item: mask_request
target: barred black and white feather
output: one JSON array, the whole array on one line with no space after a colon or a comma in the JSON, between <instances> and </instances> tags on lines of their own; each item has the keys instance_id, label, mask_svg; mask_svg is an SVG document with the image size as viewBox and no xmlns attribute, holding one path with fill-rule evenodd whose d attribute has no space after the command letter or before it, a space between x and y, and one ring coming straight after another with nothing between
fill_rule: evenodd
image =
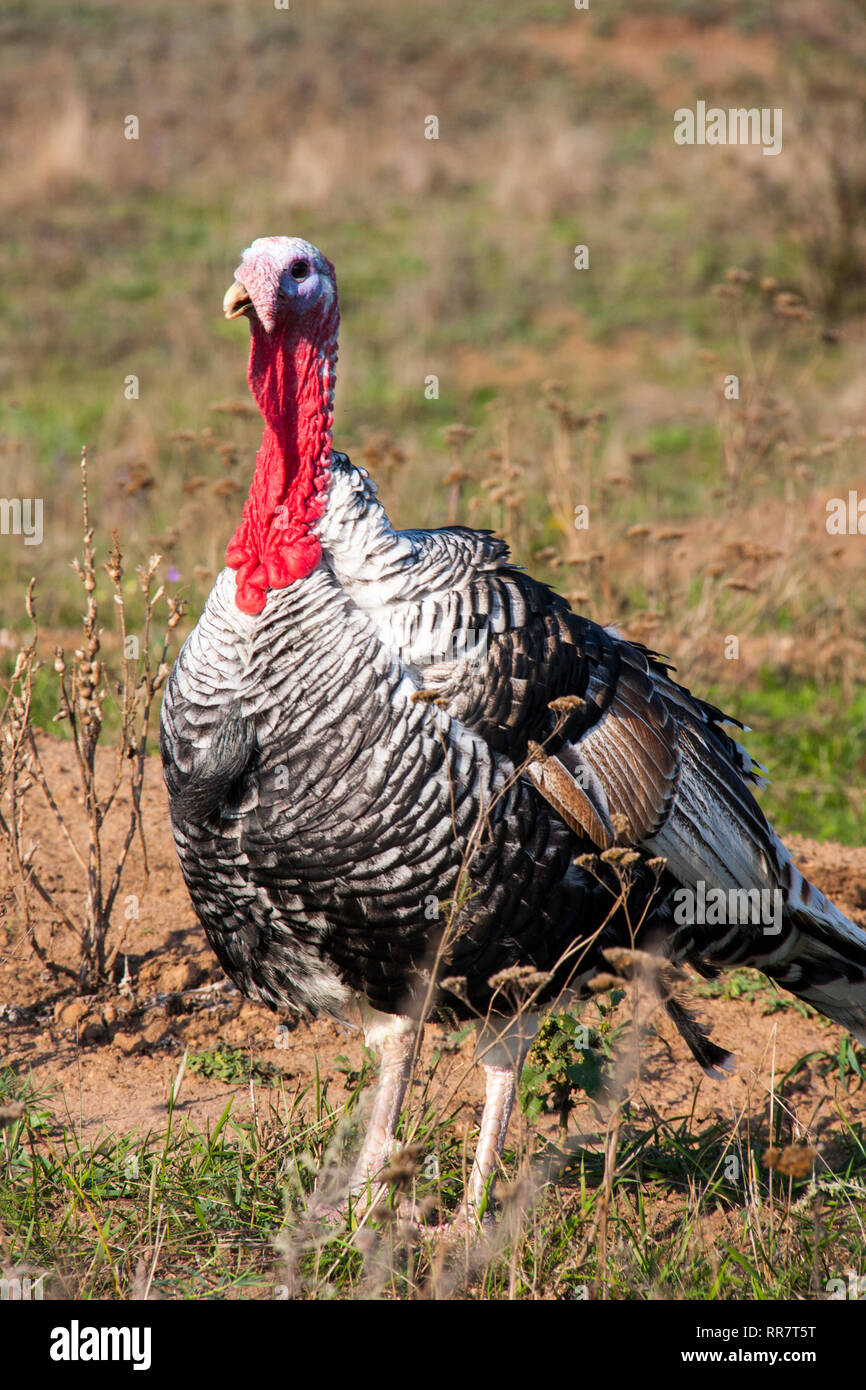
<instances>
[{"instance_id":1,"label":"barred black and white feather","mask_svg":"<svg viewBox=\"0 0 866 1390\"><path fill-rule=\"evenodd\" d=\"M512 564L501 540L464 528L394 531L365 472L335 453L326 510L317 525L322 560L308 576L269 594L263 613L248 617L234 603L235 574L223 571L171 674L163 707L162 749L178 854L197 911L225 969L247 993L272 1005L343 1017L355 996L386 1012L421 1013L429 1003L469 1018L499 1005L495 977L513 964L551 973L538 1003L566 985L581 989L602 965L604 948L646 941L705 970L752 964L863 1037L866 1026L866 935L801 877L747 787L758 775L748 755L725 731L722 712L690 696L655 655L572 612L565 600ZM778 889L784 898L782 930L773 936L748 923L714 927L674 920L674 891L701 882L724 889ZM626 904L613 868L600 858L590 870L573 860L618 842L640 848ZM444 964L437 956L468 849L469 885ZM692 1029L690 1045L707 1067L725 1057ZM579 697L564 717L549 706L563 696ZM646 861L660 855L668 864L661 876ZM449 991L440 987L445 976L466 982Z\"/></svg>"}]
</instances>

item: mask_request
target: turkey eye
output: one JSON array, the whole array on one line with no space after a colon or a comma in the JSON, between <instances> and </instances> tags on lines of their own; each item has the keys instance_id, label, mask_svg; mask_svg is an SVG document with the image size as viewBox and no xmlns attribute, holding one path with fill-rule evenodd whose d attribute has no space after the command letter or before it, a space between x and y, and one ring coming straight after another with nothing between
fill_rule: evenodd
<instances>
[{"instance_id":1,"label":"turkey eye","mask_svg":"<svg viewBox=\"0 0 866 1390\"><path fill-rule=\"evenodd\" d=\"M290 273L297 282L307 277L310 272L310 267L308 262L304 260L298 260L293 263L290 268Z\"/></svg>"}]
</instances>

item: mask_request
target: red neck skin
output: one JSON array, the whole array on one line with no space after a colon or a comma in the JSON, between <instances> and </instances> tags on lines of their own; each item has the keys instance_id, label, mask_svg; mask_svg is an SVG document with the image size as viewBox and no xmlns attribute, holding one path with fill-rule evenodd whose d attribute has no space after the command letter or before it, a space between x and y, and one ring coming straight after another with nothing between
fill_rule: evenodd
<instances>
[{"instance_id":1,"label":"red neck skin","mask_svg":"<svg viewBox=\"0 0 866 1390\"><path fill-rule=\"evenodd\" d=\"M330 313L314 321L291 325L281 337L279 328L269 335L256 317L251 320L252 338L248 380L265 422L250 491L243 510L243 520L227 548L226 564L237 571L235 601L240 611L253 616L263 611L269 589L281 589L311 573L321 558L321 547L312 529L325 510L330 479L331 439L339 315L335 305Z\"/></svg>"}]
</instances>

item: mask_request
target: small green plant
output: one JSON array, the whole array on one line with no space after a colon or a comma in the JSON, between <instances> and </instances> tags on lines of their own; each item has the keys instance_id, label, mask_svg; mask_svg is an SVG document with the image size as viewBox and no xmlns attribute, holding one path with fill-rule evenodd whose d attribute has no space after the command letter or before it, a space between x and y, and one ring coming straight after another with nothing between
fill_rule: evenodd
<instances>
[{"instance_id":1,"label":"small green plant","mask_svg":"<svg viewBox=\"0 0 866 1390\"><path fill-rule=\"evenodd\" d=\"M213 1049L188 1055L187 1067L190 1072L232 1084L245 1082L253 1078L261 1084L273 1085L280 1079L281 1073L273 1063L251 1058L244 1049L218 1045Z\"/></svg>"},{"instance_id":2,"label":"small green plant","mask_svg":"<svg viewBox=\"0 0 866 1390\"><path fill-rule=\"evenodd\" d=\"M604 1090L611 1056L613 1017L625 992L621 990L613 990L607 1005L595 1000L600 1017L598 1025L591 1027L569 1012L552 1014L542 1023L522 1073L520 1085L521 1106L528 1120L533 1123L542 1113L558 1113L560 1132L565 1135L569 1117L581 1093L593 1099Z\"/></svg>"}]
</instances>

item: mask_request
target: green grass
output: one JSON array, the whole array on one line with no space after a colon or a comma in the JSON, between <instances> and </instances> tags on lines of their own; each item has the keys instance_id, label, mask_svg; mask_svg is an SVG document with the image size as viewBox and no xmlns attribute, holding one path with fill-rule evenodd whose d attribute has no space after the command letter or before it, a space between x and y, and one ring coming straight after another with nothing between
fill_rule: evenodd
<instances>
[{"instance_id":1,"label":"green grass","mask_svg":"<svg viewBox=\"0 0 866 1390\"><path fill-rule=\"evenodd\" d=\"M821 686L800 680L786 680L783 674L764 670L761 675L759 689L739 688L735 695L716 692L709 698L718 699L754 731L743 738L753 756L767 767L772 784L759 795L763 809L780 834L794 833L818 839L832 839L848 845L862 845L866 831L866 688L858 689L849 699L836 681Z\"/></svg>"},{"instance_id":2,"label":"green grass","mask_svg":"<svg viewBox=\"0 0 866 1390\"><path fill-rule=\"evenodd\" d=\"M257 1091L255 1119L235 1119L230 1101L218 1120L200 1129L169 1108L166 1130L118 1138L106 1133L82 1142L72 1123L51 1118L46 1100L8 1069L0 1073L0 1106L19 1100L25 1109L0 1135L0 1213L4 1262L45 1272L50 1289L83 1299L140 1297L148 1281L154 1295L171 1298L380 1297L584 1298L603 1280L610 1298L768 1299L820 1297L828 1279L861 1263L859 1208L866 1175L866 1135L839 1108L830 1167L821 1159L811 1180L772 1176L761 1158L767 1142L786 1143L784 1088L799 1069L794 1066L778 1087L773 1134L743 1123L698 1125L693 1111L663 1119L634 1098L621 1118L615 1174L608 1180L601 1151L536 1141L524 1130L518 1151L505 1151L506 1172L520 1160L524 1175L556 1177L528 1208L518 1207L520 1186L504 1193L497 1242L476 1247L468 1266L461 1243L441 1251L436 1241L402 1228L396 1216L399 1182L377 1215L324 1225L310 1215L309 1202L316 1175L344 1162L357 1137L357 1107L363 1076L345 1106L331 1106L324 1081L290 1093L285 1079ZM412 1127L417 1171L405 1191L453 1210L464 1180L465 1149L448 1122L427 1108ZM596 1231L603 1206L611 1229L605 1251L599 1248ZM706 1239L704 1226L726 1212L723 1234ZM238 1084L238 1094L249 1094L250 1074ZM425 1160L433 1153L438 1161L438 1176Z\"/></svg>"},{"instance_id":3,"label":"green grass","mask_svg":"<svg viewBox=\"0 0 866 1390\"><path fill-rule=\"evenodd\" d=\"M722 973L717 980L703 980L693 986L697 996L708 998L743 999L758 1005L763 1016L785 1010L792 1010L804 1017L818 1017L816 1011L803 1001L784 991L757 970L750 968L740 968Z\"/></svg>"}]
</instances>

